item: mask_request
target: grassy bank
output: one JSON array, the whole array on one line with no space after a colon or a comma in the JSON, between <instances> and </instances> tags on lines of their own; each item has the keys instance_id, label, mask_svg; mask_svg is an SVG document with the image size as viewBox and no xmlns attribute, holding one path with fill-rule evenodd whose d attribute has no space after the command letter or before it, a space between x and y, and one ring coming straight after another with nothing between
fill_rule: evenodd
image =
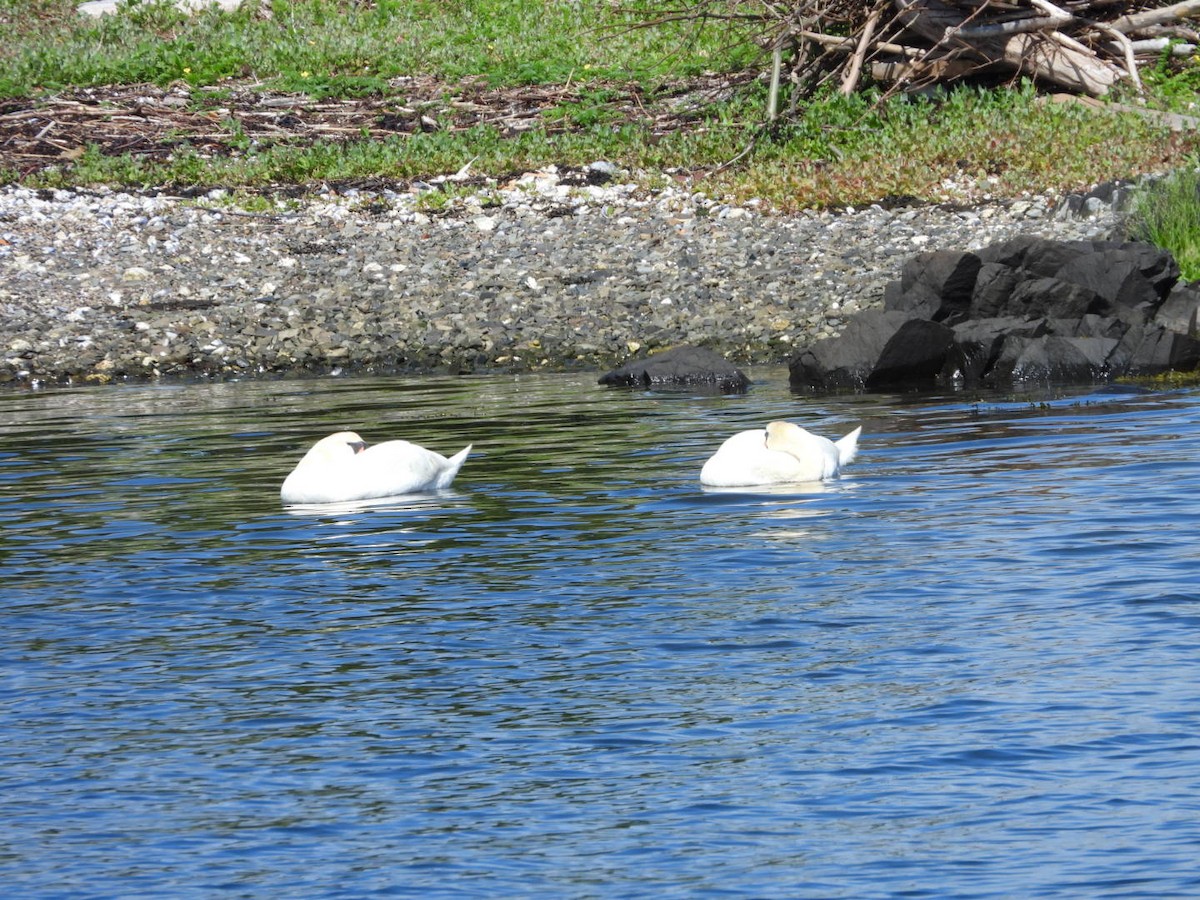
<instances>
[{"instance_id":1,"label":"grassy bank","mask_svg":"<svg viewBox=\"0 0 1200 900\"><path fill-rule=\"evenodd\" d=\"M0 157L0 180L45 187L95 185L248 188L380 178L403 180L455 172L469 164L473 173L497 175L552 164L577 165L603 159L634 170L692 178L696 189L733 199L760 198L778 209L870 203L888 197L959 201L1071 189L1188 162L1197 147L1196 134L1172 132L1158 120L1127 111L1045 102L1029 87L957 90L935 99L829 96L799 105L794 121L763 131L764 92L752 44L729 31L696 31L681 25L632 30L630 16L608 0L375 0L274 0L227 15L212 11L189 17L162 3L136 5L120 16L85 19L68 0L0 0L0 26L11 38L0 47L0 112L33 111L18 121L33 152ZM1185 107L1193 72L1162 72L1157 96ZM66 132L63 98L95 108L75 135ZM175 111L155 124L138 97L152 90ZM97 139L101 125L128 128L138 140ZM257 131L267 101L281 113ZM322 109L333 109L320 129L313 125Z\"/></svg>"}]
</instances>

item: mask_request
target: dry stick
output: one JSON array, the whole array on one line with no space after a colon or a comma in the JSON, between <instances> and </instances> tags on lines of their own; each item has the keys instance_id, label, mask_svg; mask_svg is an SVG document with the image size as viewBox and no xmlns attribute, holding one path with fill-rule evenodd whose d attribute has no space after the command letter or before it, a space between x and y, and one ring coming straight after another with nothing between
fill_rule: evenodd
<instances>
[{"instance_id":1,"label":"dry stick","mask_svg":"<svg viewBox=\"0 0 1200 900\"><path fill-rule=\"evenodd\" d=\"M1099 31L1110 36L1120 45L1124 52L1126 67L1129 76L1139 94L1144 93L1144 88L1140 78L1132 43L1128 37L1119 31L1103 23L1096 22L1091 25Z\"/></svg>"},{"instance_id":2,"label":"dry stick","mask_svg":"<svg viewBox=\"0 0 1200 900\"><path fill-rule=\"evenodd\" d=\"M1039 52L1043 49L1029 42L1037 39L1026 35L1013 36L1003 47L1004 61L1019 70L1030 71L1025 67L1033 60L1032 74L1070 89L1098 96L1105 94L1110 86L1118 80L1122 73L1121 69L1100 59L1095 53L1059 31L1052 31L1040 36L1042 40L1059 45L1059 51L1052 54Z\"/></svg>"},{"instance_id":3,"label":"dry stick","mask_svg":"<svg viewBox=\"0 0 1200 900\"><path fill-rule=\"evenodd\" d=\"M929 41L931 46L921 49L911 48L880 42L876 47L883 52L903 56L910 62L885 64L875 75L885 81L890 76L895 77L895 84L880 97L880 102L894 94L906 79L914 85L934 83L941 79L938 68L947 68L952 71L951 78L957 78L980 67L960 57L968 48L949 48L945 56L934 58L955 31L964 27L982 13L986 6L982 6L965 16L959 11L934 0L891 0L896 11L893 23L899 22L902 30L910 30ZM929 66L927 75L920 74L921 67Z\"/></svg>"},{"instance_id":4,"label":"dry stick","mask_svg":"<svg viewBox=\"0 0 1200 900\"><path fill-rule=\"evenodd\" d=\"M1055 31L1050 34L1049 37L1065 47L1094 58L1095 56L1092 50L1085 45L1065 34L1061 32Z\"/></svg>"},{"instance_id":5,"label":"dry stick","mask_svg":"<svg viewBox=\"0 0 1200 900\"><path fill-rule=\"evenodd\" d=\"M956 30L956 35L963 38L986 37L1001 37L1019 33L1055 29L1071 21L1073 17L1070 13L1044 0L1029 0L1032 6L1047 14L1043 17L1019 19L1001 23L973 26L965 26Z\"/></svg>"},{"instance_id":6,"label":"dry stick","mask_svg":"<svg viewBox=\"0 0 1200 900\"><path fill-rule=\"evenodd\" d=\"M958 79L979 71L981 67L979 63L955 59L939 59L928 62L883 62L877 61L872 64L872 75L876 80L894 82L898 85L907 82L915 86L934 83L938 81ZM889 90L887 97L894 91Z\"/></svg>"},{"instance_id":7,"label":"dry stick","mask_svg":"<svg viewBox=\"0 0 1200 900\"><path fill-rule=\"evenodd\" d=\"M780 76L782 65L782 45L778 41L772 51L772 65L767 110L767 121L773 121L777 118L778 110L778 97L780 85Z\"/></svg>"},{"instance_id":8,"label":"dry stick","mask_svg":"<svg viewBox=\"0 0 1200 900\"><path fill-rule=\"evenodd\" d=\"M849 64L844 74L840 90L843 95L848 96L854 92L860 79L863 62L882 11L880 6L876 6L870 14L865 24L857 46L850 59Z\"/></svg>"},{"instance_id":9,"label":"dry stick","mask_svg":"<svg viewBox=\"0 0 1200 900\"><path fill-rule=\"evenodd\" d=\"M1061 46L1055 49L1054 44L1062 44L1059 31L1051 31L1044 34L1016 33L1004 40L988 39L969 49L989 62L997 62L1074 90L1102 96L1120 76L1120 70L1102 61L1092 52ZM958 34L983 8L973 11L964 21L961 10L941 0L892 0L901 14L901 22L938 46Z\"/></svg>"},{"instance_id":10,"label":"dry stick","mask_svg":"<svg viewBox=\"0 0 1200 900\"><path fill-rule=\"evenodd\" d=\"M813 42L849 53L854 49L855 43L852 39L823 34L806 30L799 30L797 35ZM873 49L879 52L915 58L925 55L926 51L921 49L903 46L890 42L879 41L873 44Z\"/></svg>"},{"instance_id":11,"label":"dry stick","mask_svg":"<svg viewBox=\"0 0 1200 900\"><path fill-rule=\"evenodd\" d=\"M566 82L558 92L558 99L562 98L570 88L572 83L574 72L574 68L572 68L568 74L568 77Z\"/></svg>"},{"instance_id":12,"label":"dry stick","mask_svg":"<svg viewBox=\"0 0 1200 900\"><path fill-rule=\"evenodd\" d=\"M1046 0L1028 0L1031 5L1047 14L1051 18L1056 20L1061 24L1065 24L1071 21L1074 17L1071 13Z\"/></svg>"},{"instance_id":13,"label":"dry stick","mask_svg":"<svg viewBox=\"0 0 1200 900\"><path fill-rule=\"evenodd\" d=\"M1086 21L1088 25L1101 32L1108 33L1124 46L1127 74L1140 94L1145 92L1139 76L1131 42L1121 33L1104 24L1087 20L1080 21ZM1095 54L1086 46L1065 34L1056 30L1049 35L1051 39L1063 46L1095 58Z\"/></svg>"},{"instance_id":14,"label":"dry stick","mask_svg":"<svg viewBox=\"0 0 1200 900\"><path fill-rule=\"evenodd\" d=\"M778 96L782 63L782 36L779 36L772 51L772 69L767 111L767 122L756 130L747 144L736 156L716 167L712 173L715 174L731 167L752 152L759 138L768 124L776 119L778 108Z\"/></svg>"},{"instance_id":15,"label":"dry stick","mask_svg":"<svg viewBox=\"0 0 1200 900\"><path fill-rule=\"evenodd\" d=\"M794 42L795 50L788 77L792 88L789 94L788 115L791 120L795 119L800 96L800 86L802 82L801 72L809 65L809 57L812 47L811 42L807 41Z\"/></svg>"},{"instance_id":16,"label":"dry stick","mask_svg":"<svg viewBox=\"0 0 1200 900\"><path fill-rule=\"evenodd\" d=\"M1200 16L1200 0L1187 0L1167 7L1124 16L1109 23L1111 27L1124 33L1134 31L1147 26L1162 24L1182 19Z\"/></svg>"},{"instance_id":17,"label":"dry stick","mask_svg":"<svg viewBox=\"0 0 1200 900\"><path fill-rule=\"evenodd\" d=\"M1191 43L1179 43L1177 39L1166 37L1158 37L1133 41L1129 43L1135 53L1156 55L1169 49L1173 56L1189 56L1196 52L1198 45Z\"/></svg>"}]
</instances>

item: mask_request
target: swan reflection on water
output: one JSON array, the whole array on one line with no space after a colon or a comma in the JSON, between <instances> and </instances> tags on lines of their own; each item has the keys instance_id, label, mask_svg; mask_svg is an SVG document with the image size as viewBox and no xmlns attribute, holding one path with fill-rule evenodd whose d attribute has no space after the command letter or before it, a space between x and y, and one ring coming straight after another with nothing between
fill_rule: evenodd
<instances>
[{"instance_id":1,"label":"swan reflection on water","mask_svg":"<svg viewBox=\"0 0 1200 900\"><path fill-rule=\"evenodd\" d=\"M452 490L438 490L395 496L325 503L300 503L284 505L283 511L290 515L301 517L324 517L370 511L380 511L426 513L448 512L467 509L468 505L462 495Z\"/></svg>"}]
</instances>

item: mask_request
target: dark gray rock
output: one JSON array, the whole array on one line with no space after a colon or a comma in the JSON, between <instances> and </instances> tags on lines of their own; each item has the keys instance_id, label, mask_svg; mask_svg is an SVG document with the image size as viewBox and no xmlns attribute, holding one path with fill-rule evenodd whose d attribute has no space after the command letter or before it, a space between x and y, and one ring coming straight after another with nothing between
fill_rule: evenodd
<instances>
[{"instance_id":1,"label":"dark gray rock","mask_svg":"<svg viewBox=\"0 0 1200 900\"><path fill-rule=\"evenodd\" d=\"M1069 217L1084 217L1098 214L1107 210L1123 210L1127 209L1134 190L1134 182L1120 180L1105 182L1095 186L1086 192L1069 194L1064 198L1059 212Z\"/></svg>"},{"instance_id":2,"label":"dark gray rock","mask_svg":"<svg viewBox=\"0 0 1200 900\"><path fill-rule=\"evenodd\" d=\"M984 376L992 370L1002 351L1006 338L1010 335L1033 337L1044 332L1044 323L1040 321L1033 322L1012 318L985 318L969 320L954 326L954 343L947 355L943 369L937 379L940 383L953 384L980 384L984 382Z\"/></svg>"},{"instance_id":3,"label":"dark gray rock","mask_svg":"<svg viewBox=\"0 0 1200 900\"><path fill-rule=\"evenodd\" d=\"M1155 374L1169 369L1190 370L1200 365L1200 286L1179 285L1179 267L1168 252L1145 243L1101 241L1053 241L1038 237L1019 237L973 252L947 251L920 254L906 262L900 278L884 289L884 311L860 314L839 336L802 349L790 362L793 387L854 385L874 389L920 385L1007 385L1017 381L1088 382L1128 374Z\"/></svg>"},{"instance_id":4,"label":"dark gray rock","mask_svg":"<svg viewBox=\"0 0 1200 900\"><path fill-rule=\"evenodd\" d=\"M839 338L818 341L801 352L790 364L790 384L796 388L824 390L862 387L891 338L910 317L908 313L896 310L875 310L863 311L851 319Z\"/></svg>"},{"instance_id":5,"label":"dark gray rock","mask_svg":"<svg viewBox=\"0 0 1200 900\"><path fill-rule=\"evenodd\" d=\"M1074 321L1070 321L1059 324L1058 330L1079 337L1100 337L1120 340L1132 328L1140 323L1127 323L1116 317L1088 314Z\"/></svg>"},{"instance_id":6,"label":"dark gray rock","mask_svg":"<svg viewBox=\"0 0 1200 900\"><path fill-rule=\"evenodd\" d=\"M1018 281L1000 313L1005 316L1027 318L1079 318L1095 310L1096 294L1075 284L1052 277L1036 277Z\"/></svg>"},{"instance_id":7,"label":"dark gray rock","mask_svg":"<svg viewBox=\"0 0 1200 900\"><path fill-rule=\"evenodd\" d=\"M1148 253L1144 247L1136 247L1130 250L1118 249L1082 256L1064 265L1056 277L1076 285L1097 297L1092 310L1099 312L1112 312L1132 321L1145 321L1151 318L1179 277L1178 268L1171 256L1161 251Z\"/></svg>"},{"instance_id":8,"label":"dark gray rock","mask_svg":"<svg viewBox=\"0 0 1200 900\"><path fill-rule=\"evenodd\" d=\"M898 329L884 347L866 380L867 388L900 386L912 383L928 383L942 372L955 341L954 329L940 323L922 319L909 319Z\"/></svg>"},{"instance_id":9,"label":"dark gray rock","mask_svg":"<svg viewBox=\"0 0 1200 900\"><path fill-rule=\"evenodd\" d=\"M1044 334L1032 337L1018 334L1009 334L1005 339L996 362L985 376L985 382L998 386L1027 381L1065 383L1086 383L1104 379L1109 373L1107 362L1109 355L1119 342L1114 340L1090 337L1074 337L1057 334Z\"/></svg>"},{"instance_id":10,"label":"dark gray rock","mask_svg":"<svg viewBox=\"0 0 1200 900\"><path fill-rule=\"evenodd\" d=\"M1169 370L1182 371L1192 371L1200 366L1200 341L1188 335L1169 330L1160 326L1153 326L1147 329L1128 361L1127 370L1130 374L1145 375L1155 375Z\"/></svg>"},{"instance_id":11,"label":"dark gray rock","mask_svg":"<svg viewBox=\"0 0 1200 900\"><path fill-rule=\"evenodd\" d=\"M968 319L992 319L1003 316L1010 297L1021 278L1020 270L1008 265L990 262L982 264L978 273L975 287L968 310Z\"/></svg>"},{"instance_id":12,"label":"dark gray rock","mask_svg":"<svg viewBox=\"0 0 1200 900\"><path fill-rule=\"evenodd\" d=\"M711 350L684 344L626 364L601 376L598 383L610 386L643 387L709 387L724 393L740 393L747 390L752 382L742 371Z\"/></svg>"},{"instance_id":13,"label":"dark gray rock","mask_svg":"<svg viewBox=\"0 0 1200 900\"><path fill-rule=\"evenodd\" d=\"M996 263L1017 269L1023 269L1035 276L1054 278L1062 267L1083 254L1097 252L1093 242L1083 241L1059 241L1033 236L1024 235L975 251L982 263Z\"/></svg>"},{"instance_id":14,"label":"dark gray rock","mask_svg":"<svg viewBox=\"0 0 1200 900\"><path fill-rule=\"evenodd\" d=\"M1173 331L1190 335L1192 337L1200 337L1200 285L1179 283L1174 286L1163 303L1157 311L1155 318L1158 324Z\"/></svg>"},{"instance_id":15,"label":"dark gray rock","mask_svg":"<svg viewBox=\"0 0 1200 900\"><path fill-rule=\"evenodd\" d=\"M941 320L964 316L970 303L979 270L982 264L980 258L975 253L955 251L934 251L921 254L908 262L903 268L900 281L901 295L913 294L927 303L934 297L938 300L938 308L930 318ZM905 309L903 305L888 308Z\"/></svg>"},{"instance_id":16,"label":"dark gray rock","mask_svg":"<svg viewBox=\"0 0 1200 900\"><path fill-rule=\"evenodd\" d=\"M883 306L886 311L904 313L914 317L933 319L942 307L942 297L926 284L915 284L904 290L900 280L890 282L884 287L883 298Z\"/></svg>"}]
</instances>

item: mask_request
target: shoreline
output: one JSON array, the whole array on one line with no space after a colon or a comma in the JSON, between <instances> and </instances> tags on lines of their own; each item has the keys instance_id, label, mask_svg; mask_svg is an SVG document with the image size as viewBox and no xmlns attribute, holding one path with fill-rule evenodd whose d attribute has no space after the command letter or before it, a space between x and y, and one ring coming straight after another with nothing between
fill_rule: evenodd
<instances>
[{"instance_id":1,"label":"shoreline","mask_svg":"<svg viewBox=\"0 0 1200 900\"><path fill-rule=\"evenodd\" d=\"M0 189L0 383L12 386L333 374L448 373L606 370L637 356L682 343L702 344L740 365L784 365L797 348L839 332L845 316L881 303L883 288L916 253L938 249L973 249L1021 234L1067 239L1106 239L1119 224L1112 197L1071 202L1048 195L959 209L923 206L777 214L724 204L675 185L651 193L598 162L581 173L539 172L464 193L418 183L415 189L332 192L265 213L236 209L216 190L201 200L120 193Z\"/></svg>"}]
</instances>

